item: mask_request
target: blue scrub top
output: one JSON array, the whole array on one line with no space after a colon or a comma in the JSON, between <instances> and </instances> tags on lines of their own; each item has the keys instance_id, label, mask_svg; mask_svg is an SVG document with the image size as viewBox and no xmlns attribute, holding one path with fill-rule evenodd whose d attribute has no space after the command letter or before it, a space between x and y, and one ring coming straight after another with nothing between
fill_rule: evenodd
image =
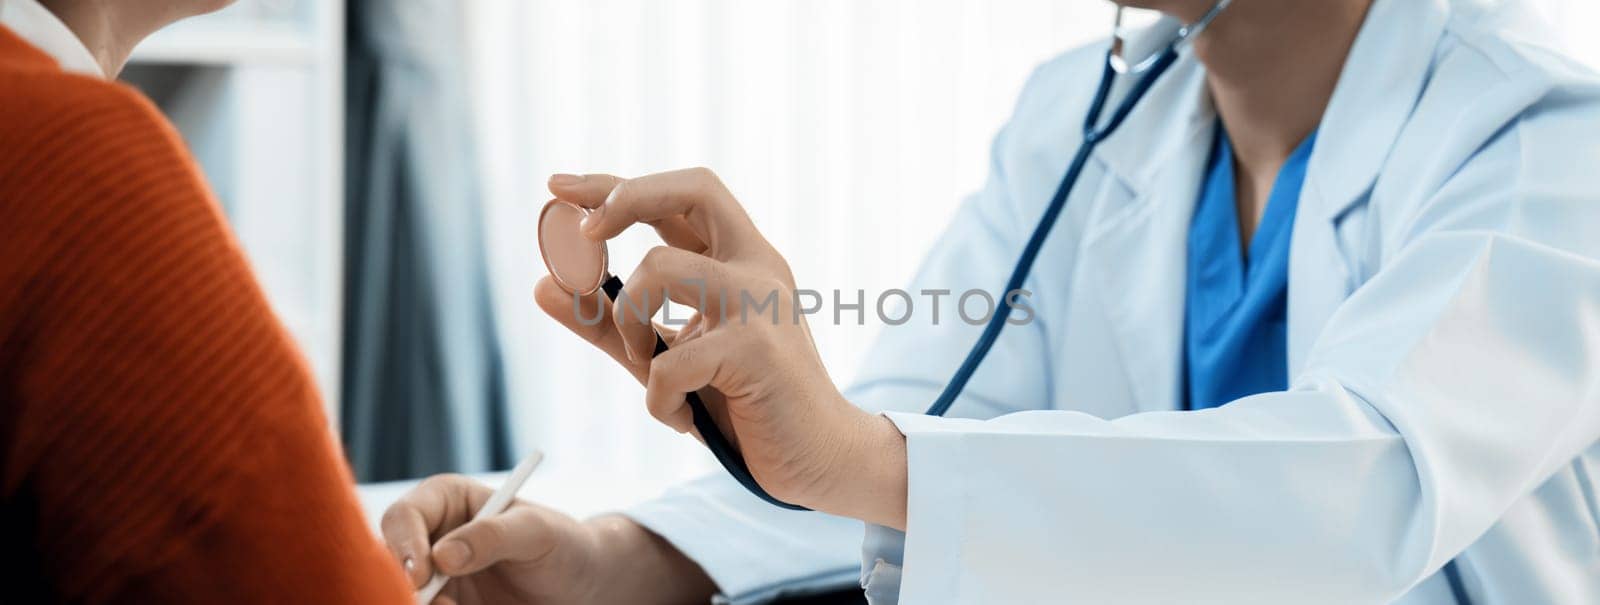
<instances>
[{"instance_id":1,"label":"blue scrub top","mask_svg":"<svg viewBox=\"0 0 1600 605\"><path fill-rule=\"evenodd\" d=\"M1245 396L1287 389L1287 351L1286 316L1288 261L1293 222L1316 135L1312 134L1290 155L1277 176L1261 220L1246 251L1242 250L1236 201L1234 158L1228 136L1219 124L1206 178L1189 229L1184 343L1187 410L1216 407Z\"/></svg>"}]
</instances>

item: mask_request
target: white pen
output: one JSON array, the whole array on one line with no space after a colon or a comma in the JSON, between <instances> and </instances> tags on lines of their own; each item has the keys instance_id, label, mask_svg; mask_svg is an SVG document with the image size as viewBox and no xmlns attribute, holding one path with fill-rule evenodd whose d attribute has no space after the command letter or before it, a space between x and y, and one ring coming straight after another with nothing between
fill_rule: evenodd
<instances>
[{"instance_id":1,"label":"white pen","mask_svg":"<svg viewBox=\"0 0 1600 605\"><path fill-rule=\"evenodd\" d=\"M503 512L515 498L516 494L539 465L544 457L542 452L536 450L521 461L512 471L509 477L475 514L472 521L483 519ZM440 592L449 579L447 575L441 573L436 570L428 583L417 592L416 601L419 605L429 605Z\"/></svg>"}]
</instances>

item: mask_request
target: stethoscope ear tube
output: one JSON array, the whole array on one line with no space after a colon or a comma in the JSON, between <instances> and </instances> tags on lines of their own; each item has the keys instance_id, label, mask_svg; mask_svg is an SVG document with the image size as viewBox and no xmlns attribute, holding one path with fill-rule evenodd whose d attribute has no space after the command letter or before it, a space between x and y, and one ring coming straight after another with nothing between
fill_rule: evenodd
<instances>
[{"instance_id":1,"label":"stethoscope ear tube","mask_svg":"<svg viewBox=\"0 0 1600 605\"><path fill-rule=\"evenodd\" d=\"M769 494L755 479L742 455L731 443L716 424L714 419L697 393L686 393L686 400L692 412L693 423L702 440L713 455L729 474L750 492L767 503L789 510L811 510L805 507L785 502ZM608 276L601 288L612 301L616 300L623 286L621 280L614 276ZM657 332L652 358L668 351L668 345Z\"/></svg>"}]
</instances>

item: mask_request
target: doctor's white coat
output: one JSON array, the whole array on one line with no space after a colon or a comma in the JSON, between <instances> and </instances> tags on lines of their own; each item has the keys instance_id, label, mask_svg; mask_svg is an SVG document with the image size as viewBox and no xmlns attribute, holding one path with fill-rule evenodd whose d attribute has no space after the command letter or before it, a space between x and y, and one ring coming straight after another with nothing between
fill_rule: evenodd
<instances>
[{"instance_id":1,"label":"doctor's white coat","mask_svg":"<svg viewBox=\"0 0 1600 605\"><path fill-rule=\"evenodd\" d=\"M1472 603L1600 603L1600 194L1600 78L1556 52L1515 1L1376 0L1321 124L1294 226L1289 277L1289 391L1245 398L1214 410L1180 413L1186 234L1217 120L1203 89L1204 68L1186 55L1093 157L1031 275L1035 321L1008 329L948 419L922 416L980 331L960 321L887 327L848 397L866 408L885 411L908 437L910 514L902 548L896 532L870 527L865 569L859 569L860 523L766 507L720 475L684 487L628 513L700 562L731 601L754 601L862 578L877 600L910 603L1451 603L1441 567L1454 558ZM909 289L999 289L1080 140L1080 126L1104 50L1097 44L1041 66L995 143L990 181L962 208Z\"/></svg>"}]
</instances>

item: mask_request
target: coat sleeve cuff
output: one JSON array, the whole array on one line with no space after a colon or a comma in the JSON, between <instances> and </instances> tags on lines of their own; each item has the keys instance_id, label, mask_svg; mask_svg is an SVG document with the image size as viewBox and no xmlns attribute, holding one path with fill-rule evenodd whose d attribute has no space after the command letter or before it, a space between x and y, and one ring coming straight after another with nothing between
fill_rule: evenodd
<instances>
[{"instance_id":1,"label":"coat sleeve cuff","mask_svg":"<svg viewBox=\"0 0 1600 605\"><path fill-rule=\"evenodd\" d=\"M903 548L904 558L899 579L899 602L913 603L934 602L975 602L984 600L982 594L966 594L960 580L967 574L961 573L964 531L967 519L965 508L967 487L964 482L968 474L963 438L957 427L974 421L936 417L913 413L887 412L886 416L906 435L908 475L907 508L907 526Z\"/></svg>"},{"instance_id":2,"label":"coat sleeve cuff","mask_svg":"<svg viewBox=\"0 0 1600 605\"><path fill-rule=\"evenodd\" d=\"M849 587L858 583L859 561L856 557L862 534L862 522L808 511L790 511L776 508L749 494L730 477L717 473L669 490L660 497L622 512L627 516L663 538L702 567L722 592L714 602L742 605L769 602L780 597L803 595Z\"/></svg>"},{"instance_id":3,"label":"coat sleeve cuff","mask_svg":"<svg viewBox=\"0 0 1600 605\"><path fill-rule=\"evenodd\" d=\"M898 603L903 565L905 536L904 532L881 526L868 524L862 548L862 561L860 581L869 605L894 605Z\"/></svg>"}]
</instances>

